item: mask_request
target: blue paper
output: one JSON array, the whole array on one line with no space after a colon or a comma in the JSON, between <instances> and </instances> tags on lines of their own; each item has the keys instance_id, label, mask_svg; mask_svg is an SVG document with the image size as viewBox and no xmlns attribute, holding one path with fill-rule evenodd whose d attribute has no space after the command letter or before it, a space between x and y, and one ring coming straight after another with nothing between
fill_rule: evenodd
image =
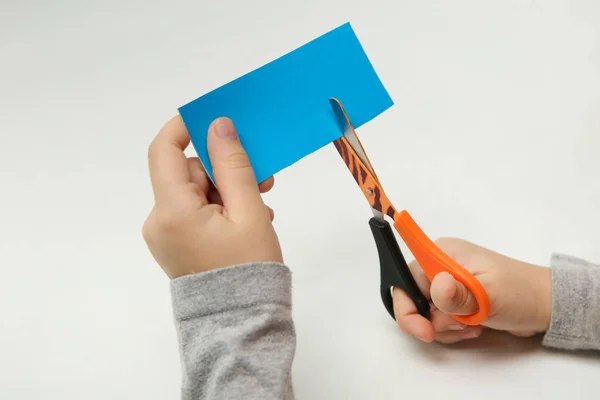
<instances>
[{"instance_id":1,"label":"blue paper","mask_svg":"<svg viewBox=\"0 0 600 400\"><path fill-rule=\"evenodd\" d=\"M206 144L209 125L217 117L228 117L233 121L243 146L247 152L258 182L262 181L342 136L329 102L330 97L340 99L354 127L358 128L392 106L393 102L368 59L350 24L346 23L297 49L181 107L179 112L186 126L193 144L210 178L214 181Z\"/></svg>"}]
</instances>

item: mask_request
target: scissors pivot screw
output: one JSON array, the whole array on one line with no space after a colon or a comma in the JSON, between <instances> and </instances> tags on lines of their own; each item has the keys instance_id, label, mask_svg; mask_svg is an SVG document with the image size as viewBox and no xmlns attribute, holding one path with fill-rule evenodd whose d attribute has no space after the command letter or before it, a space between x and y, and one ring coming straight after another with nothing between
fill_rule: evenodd
<instances>
[{"instance_id":1,"label":"scissors pivot screw","mask_svg":"<svg viewBox=\"0 0 600 400\"><path fill-rule=\"evenodd\" d=\"M371 188L367 188L366 190L367 194L371 195L372 193L373 195L373 190Z\"/></svg>"}]
</instances>

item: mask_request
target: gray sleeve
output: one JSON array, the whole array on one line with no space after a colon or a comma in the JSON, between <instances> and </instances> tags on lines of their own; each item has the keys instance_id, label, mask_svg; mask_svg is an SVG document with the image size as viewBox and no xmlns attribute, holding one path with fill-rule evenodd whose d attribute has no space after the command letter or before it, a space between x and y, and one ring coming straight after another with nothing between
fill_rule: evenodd
<instances>
[{"instance_id":1,"label":"gray sleeve","mask_svg":"<svg viewBox=\"0 0 600 400\"><path fill-rule=\"evenodd\" d=\"M600 266L588 262L583 260L563 255L554 254L551 262L552 272L552 311L550 327L543 339L543 346L559 349L570 350L600 350Z\"/></svg>"},{"instance_id":2,"label":"gray sleeve","mask_svg":"<svg viewBox=\"0 0 600 400\"><path fill-rule=\"evenodd\" d=\"M291 310L291 273L286 266L275 263L262 263L236 266L179 278L171 281L171 293L182 366L182 381L181 398L185 400L210 399L293 399L291 379L291 369L296 347L296 339Z\"/></svg>"}]
</instances>

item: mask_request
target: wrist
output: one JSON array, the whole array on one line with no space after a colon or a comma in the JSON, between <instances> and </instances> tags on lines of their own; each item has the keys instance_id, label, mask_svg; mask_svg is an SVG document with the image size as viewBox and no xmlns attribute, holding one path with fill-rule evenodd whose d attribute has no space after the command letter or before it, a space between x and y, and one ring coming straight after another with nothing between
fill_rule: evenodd
<instances>
[{"instance_id":1,"label":"wrist","mask_svg":"<svg viewBox=\"0 0 600 400\"><path fill-rule=\"evenodd\" d=\"M536 265L532 283L535 290L536 296L537 311L536 322L537 332L544 332L548 330L550 326L552 311L552 273L551 269L546 267L537 266Z\"/></svg>"}]
</instances>

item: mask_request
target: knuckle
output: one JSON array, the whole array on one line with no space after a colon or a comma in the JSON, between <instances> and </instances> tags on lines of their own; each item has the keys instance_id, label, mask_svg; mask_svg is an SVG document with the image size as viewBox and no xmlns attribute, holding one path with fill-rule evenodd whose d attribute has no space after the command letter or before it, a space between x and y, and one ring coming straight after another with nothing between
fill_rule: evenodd
<instances>
[{"instance_id":1,"label":"knuckle","mask_svg":"<svg viewBox=\"0 0 600 400\"><path fill-rule=\"evenodd\" d=\"M153 159L155 155L157 150L156 151L157 144L157 140L155 137L150 143L148 147L147 154L147 156L149 160Z\"/></svg>"},{"instance_id":2,"label":"knuckle","mask_svg":"<svg viewBox=\"0 0 600 400\"><path fill-rule=\"evenodd\" d=\"M396 317L396 324L401 331L406 334L409 334L409 332L405 325L403 318L399 317L401 318Z\"/></svg>"},{"instance_id":3,"label":"knuckle","mask_svg":"<svg viewBox=\"0 0 600 400\"><path fill-rule=\"evenodd\" d=\"M144 223L142 227L142 236L144 240L149 247L153 247L153 244L157 242L157 234L158 236L156 221L156 214L154 210L153 210Z\"/></svg>"},{"instance_id":4,"label":"knuckle","mask_svg":"<svg viewBox=\"0 0 600 400\"><path fill-rule=\"evenodd\" d=\"M460 239L449 237L439 237L441 238L437 238L434 242L440 249L447 251L456 249L463 245L464 241Z\"/></svg>"},{"instance_id":5,"label":"knuckle","mask_svg":"<svg viewBox=\"0 0 600 400\"><path fill-rule=\"evenodd\" d=\"M162 233L169 234L174 233L181 230L181 229L185 223L186 219L183 212L174 212L171 210L165 210L157 212L154 225L156 230Z\"/></svg>"},{"instance_id":6,"label":"knuckle","mask_svg":"<svg viewBox=\"0 0 600 400\"><path fill-rule=\"evenodd\" d=\"M240 150L239 151L235 151L231 153L224 157L220 164L224 167L230 169L245 169L251 167L250 161L246 153Z\"/></svg>"},{"instance_id":7,"label":"knuckle","mask_svg":"<svg viewBox=\"0 0 600 400\"><path fill-rule=\"evenodd\" d=\"M433 242L439 247L444 247L447 245L452 243L453 239L449 237L439 237Z\"/></svg>"},{"instance_id":8,"label":"knuckle","mask_svg":"<svg viewBox=\"0 0 600 400\"><path fill-rule=\"evenodd\" d=\"M142 236L146 243L149 243L153 241L153 231L151 227L150 220L151 219L147 219L144 223L142 227Z\"/></svg>"},{"instance_id":9,"label":"knuckle","mask_svg":"<svg viewBox=\"0 0 600 400\"><path fill-rule=\"evenodd\" d=\"M465 310L468 307L469 303L469 296L465 293L461 291L461 293L453 305L454 310L457 311Z\"/></svg>"}]
</instances>

